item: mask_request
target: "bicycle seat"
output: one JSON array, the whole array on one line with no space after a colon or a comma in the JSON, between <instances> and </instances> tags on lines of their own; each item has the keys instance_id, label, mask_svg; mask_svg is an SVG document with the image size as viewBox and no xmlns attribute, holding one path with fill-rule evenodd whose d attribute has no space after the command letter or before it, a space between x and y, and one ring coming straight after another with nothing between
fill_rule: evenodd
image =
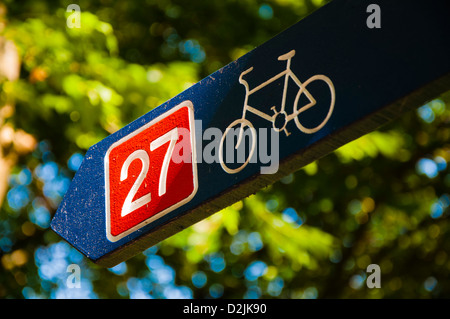
<instances>
[{"instance_id":1,"label":"bicycle seat","mask_svg":"<svg viewBox=\"0 0 450 319\"><path fill-rule=\"evenodd\" d=\"M278 60L283 61L283 60L287 60L291 58L295 55L295 50L291 50L291 51L278 57Z\"/></svg>"}]
</instances>

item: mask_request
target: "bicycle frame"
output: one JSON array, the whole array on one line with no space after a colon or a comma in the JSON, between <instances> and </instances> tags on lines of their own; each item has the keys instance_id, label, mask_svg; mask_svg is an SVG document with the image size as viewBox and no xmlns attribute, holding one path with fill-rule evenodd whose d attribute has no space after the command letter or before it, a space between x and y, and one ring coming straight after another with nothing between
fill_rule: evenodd
<instances>
[{"instance_id":1,"label":"bicycle frame","mask_svg":"<svg viewBox=\"0 0 450 319\"><path fill-rule=\"evenodd\" d=\"M291 70L291 60L295 53L295 49L278 57L278 61L286 61L286 69L265 81L251 90L248 83L243 77L254 69L251 67L240 74L239 81L245 88L245 96L242 117L234 121L226 128L225 133L221 139L219 151L220 164L225 171L230 174L234 174L239 172L247 165L255 150L256 146L256 131L252 123L246 119L246 111L250 112L272 123L273 129L277 132L284 131L287 137L290 135L286 127L288 122L294 119L297 128L304 133L309 134L313 134L322 128L327 122L333 112L335 101L335 90L332 82L326 75L314 75L302 83ZM331 103L327 114L324 120L318 125L314 127L305 127L299 120L298 115L303 112L316 105L316 101L306 88L309 83L317 80L322 81L327 85L330 90L331 96ZM234 149L238 149L242 141L245 126L249 127L251 134L251 148L246 161L239 168L229 168L223 160L223 147L225 138L235 125L240 125L238 140ZM274 114L270 115L251 106L248 103L249 96L284 76L284 84L281 105L281 110L277 111L276 106L270 107ZM288 115L285 110L286 106L287 92L289 79L292 79L299 89L293 103L292 113ZM300 108L297 108L300 97L303 93L308 98L310 103L304 105Z\"/></svg>"},{"instance_id":2,"label":"bicycle frame","mask_svg":"<svg viewBox=\"0 0 450 319\"><path fill-rule=\"evenodd\" d=\"M246 92L242 117L244 120L247 111L251 112L270 122L274 123L275 117L280 113L286 115L286 123L295 118L300 112L293 112L288 116L285 111L288 83L290 77L301 90L303 85L290 68L291 60L295 53L295 49L279 57L278 60L287 60L286 69L252 89L250 89L247 81L242 78L244 76L252 71L253 66L240 74L239 81L245 88ZM248 100L249 96L282 77L285 76L281 105L281 109L278 113L274 105L271 109L275 112L271 115L267 114L249 105ZM308 108L312 106L316 103L314 99L305 88L304 92L310 101ZM283 128L277 131L285 130L285 124ZM286 135L291 134L286 131ZM296 99L295 104L299 101Z\"/></svg>"}]
</instances>

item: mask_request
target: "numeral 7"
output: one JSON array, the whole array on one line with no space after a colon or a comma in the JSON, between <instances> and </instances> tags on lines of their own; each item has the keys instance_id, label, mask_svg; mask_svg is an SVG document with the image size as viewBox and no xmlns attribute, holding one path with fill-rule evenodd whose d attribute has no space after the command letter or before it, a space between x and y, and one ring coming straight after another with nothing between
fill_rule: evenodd
<instances>
[{"instance_id":1,"label":"numeral 7","mask_svg":"<svg viewBox=\"0 0 450 319\"><path fill-rule=\"evenodd\" d=\"M159 188L158 195L161 196L166 193L166 184L168 168L173 152L175 145L178 139L178 130L179 129L175 128L151 142L150 146L150 150L152 151L160 147L166 143L170 141L170 143L166 153L164 159L160 174L159 185L158 190Z\"/></svg>"}]
</instances>

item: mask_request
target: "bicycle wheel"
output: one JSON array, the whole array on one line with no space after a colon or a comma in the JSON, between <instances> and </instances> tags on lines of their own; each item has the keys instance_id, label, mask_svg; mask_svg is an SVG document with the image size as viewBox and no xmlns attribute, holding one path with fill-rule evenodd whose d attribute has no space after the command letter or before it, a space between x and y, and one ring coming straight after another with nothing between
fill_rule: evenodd
<instances>
[{"instance_id":1,"label":"bicycle wheel","mask_svg":"<svg viewBox=\"0 0 450 319\"><path fill-rule=\"evenodd\" d=\"M234 174L240 172L249 162L255 150L256 144L256 131L253 126L251 122L244 118L242 118L234 121L226 128L225 133L222 137L220 142L219 153L219 159L221 167L229 174ZM250 128L251 136L251 148L249 153L242 165L236 168L229 168L223 159L223 151L224 143L228 134L229 138L233 138L233 143L234 149L238 149L243 139L245 125ZM240 125L238 136L238 140L235 146L234 143L235 129L231 129L236 125Z\"/></svg>"},{"instance_id":2,"label":"bicycle wheel","mask_svg":"<svg viewBox=\"0 0 450 319\"><path fill-rule=\"evenodd\" d=\"M296 115L294 118L297 126L301 131L305 133L310 134L314 133L320 130L326 124L330 117L333 111L335 102L335 89L333 84L331 80L327 76L323 75L314 75L302 84L301 88L297 94L294 104L294 112ZM300 97L305 91L309 93L306 88L308 84L316 80L325 82L330 90L331 96L331 100L329 109L327 114L324 120L318 125L312 128L308 128L302 125L298 117L300 113L304 112L315 105L315 103L311 105L309 104L297 110L298 102Z\"/></svg>"}]
</instances>

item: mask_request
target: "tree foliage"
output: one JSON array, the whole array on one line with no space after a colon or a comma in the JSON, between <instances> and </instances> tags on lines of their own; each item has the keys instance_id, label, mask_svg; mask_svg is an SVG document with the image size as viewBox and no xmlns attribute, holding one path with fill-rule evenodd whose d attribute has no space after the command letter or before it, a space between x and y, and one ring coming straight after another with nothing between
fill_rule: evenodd
<instances>
[{"instance_id":1,"label":"tree foliage","mask_svg":"<svg viewBox=\"0 0 450 319\"><path fill-rule=\"evenodd\" d=\"M394 122L347 145L274 184L177 234L137 256L111 269L103 269L91 263L49 229L49 223L84 155L89 147L177 94L202 78L272 37L325 3L319 0L177 1L80 1L81 29L66 27L68 1L21 1L3 1L0 37L14 43L21 61L19 79L2 78L0 82L0 156L11 168L3 182L7 187L0 209L0 298L291 298L408 298L449 297L450 249L449 231L450 175L447 164L450 160L450 94L445 94ZM67 288L67 266L73 263L81 266L82 289ZM379 264L381 271L381 288L369 289L365 283L368 264Z\"/></svg>"}]
</instances>

